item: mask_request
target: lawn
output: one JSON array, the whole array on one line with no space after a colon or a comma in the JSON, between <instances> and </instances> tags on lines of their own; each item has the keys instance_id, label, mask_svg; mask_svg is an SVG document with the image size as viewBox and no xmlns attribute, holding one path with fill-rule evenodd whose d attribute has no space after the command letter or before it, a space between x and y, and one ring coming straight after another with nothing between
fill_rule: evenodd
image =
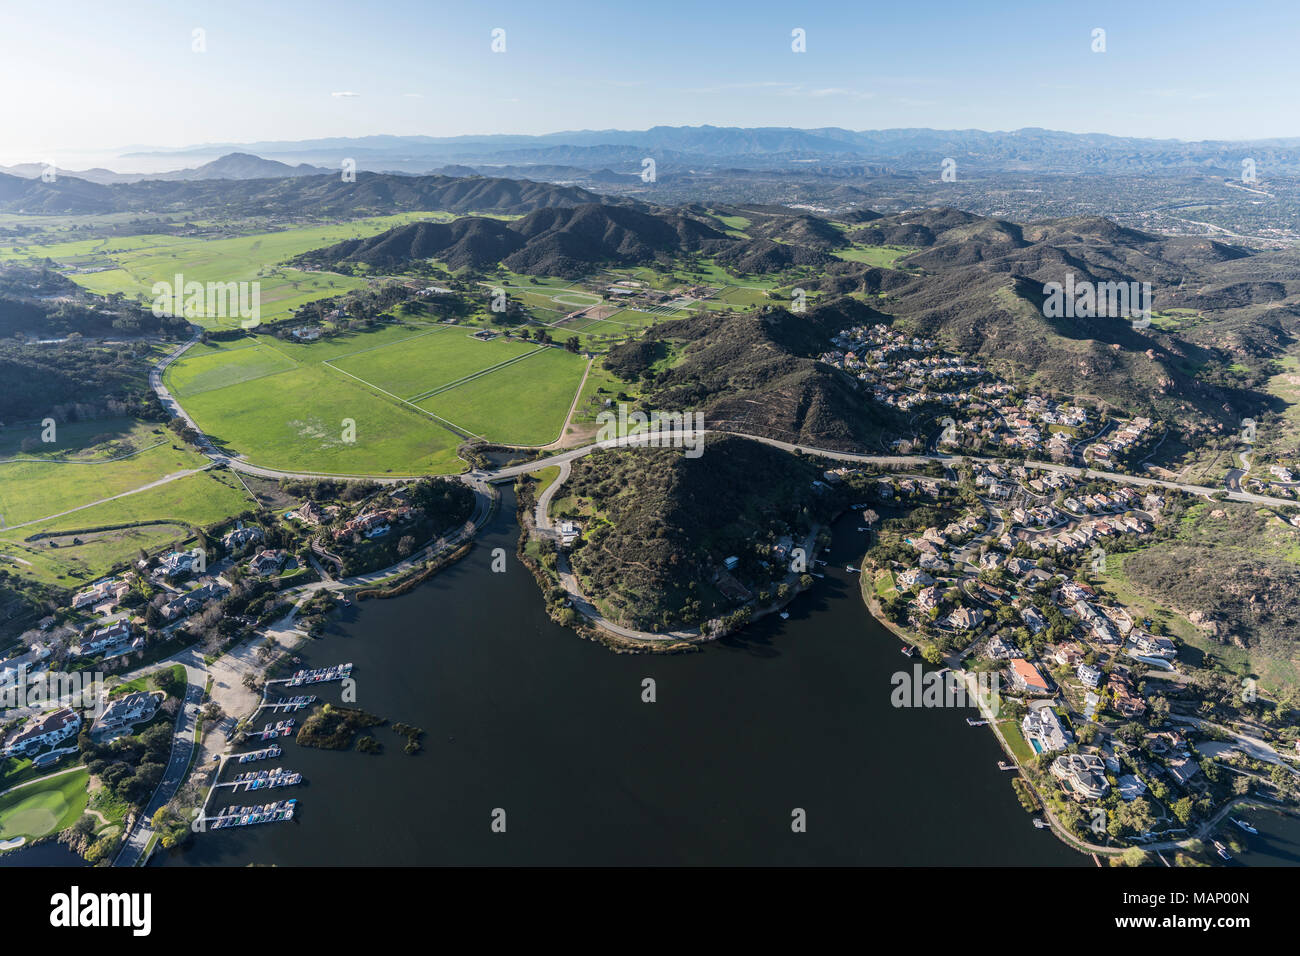
<instances>
[{"instance_id":1,"label":"lawn","mask_svg":"<svg viewBox=\"0 0 1300 956\"><path fill-rule=\"evenodd\" d=\"M999 721L998 726L1000 730L1017 761L1022 764L1031 762L1035 756L1032 746L1026 741L1017 722L1013 720Z\"/></svg>"},{"instance_id":2,"label":"lawn","mask_svg":"<svg viewBox=\"0 0 1300 956\"><path fill-rule=\"evenodd\" d=\"M546 444L558 436L582 375L583 359L569 352L503 337L485 341L472 338L462 326L395 323L376 330L304 344L286 343L265 335L184 356L167 369L166 382L202 430L220 446L259 465L284 470L339 474L447 474L464 470L455 450L467 435L523 444Z\"/></svg>"},{"instance_id":3,"label":"lawn","mask_svg":"<svg viewBox=\"0 0 1300 956\"><path fill-rule=\"evenodd\" d=\"M557 348L548 348L512 364L435 395L418 404L441 417L494 442L527 445L546 445L559 437L583 373L584 361L581 357Z\"/></svg>"},{"instance_id":4,"label":"lawn","mask_svg":"<svg viewBox=\"0 0 1300 956\"><path fill-rule=\"evenodd\" d=\"M74 281L93 292L105 294L118 292L152 301L155 282L172 282L178 273L187 282L260 282L261 319L267 320L285 317L307 302L365 286L366 279L335 274L306 272L282 265L301 253L350 238L369 237L397 225L418 219L447 218L434 212L369 218L330 225L302 227L219 239L185 238L134 250L128 249L106 257L118 268L72 276ZM239 317L201 317L194 320L208 328L236 328L240 323ZM86 254L88 243L66 243L67 260ZM25 251L30 255L41 256L38 246ZM108 244L115 247L122 240L113 240Z\"/></svg>"},{"instance_id":5,"label":"lawn","mask_svg":"<svg viewBox=\"0 0 1300 956\"><path fill-rule=\"evenodd\" d=\"M210 525L256 506L232 472L208 471L178 479L139 493L78 510L69 515L33 524L19 530L0 533L0 553L11 561L10 571L73 588L83 581L92 580L132 558L141 549L154 549L189 535L188 526ZM88 532L80 530L135 522L151 522L143 526L100 532ZM71 535L27 541L32 534L76 532L81 544L74 543Z\"/></svg>"},{"instance_id":6,"label":"lawn","mask_svg":"<svg viewBox=\"0 0 1300 956\"><path fill-rule=\"evenodd\" d=\"M168 370L168 387L179 400L207 391L232 385L295 368L298 364L278 351L260 344L229 351L218 351L192 358L187 355L184 362L174 363L175 367Z\"/></svg>"},{"instance_id":7,"label":"lawn","mask_svg":"<svg viewBox=\"0 0 1300 956\"><path fill-rule=\"evenodd\" d=\"M448 331L444 326L443 334L431 335L337 359L329 364L404 399L417 402L431 393L475 374L542 348L531 343L501 338L485 341L475 339L462 330Z\"/></svg>"},{"instance_id":8,"label":"lawn","mask_svg":"<svg viewBox=\"0 0 1300 956\"><path fill-rule=\"evenodd\" d=\"M88 800L87 787L90 772L84 768L49 780L27 784L0 798L0 841L24 837L30 842L71 826L82 816Z\"/></svg>"},{"instance_id":9,"label":"lawn","mask_svg":"<svg viewBox=\"0 0 1300 956\"><path fill-rule=\"evenodd\" d=\"M186 399L184 405L201 429L220 445L265 467L336 474L392 474L453 473L464 467L455 454L460 439L432 416L371 390L339 370L318 363L205 392ZM346 433L349 421L355 433Z\"/></svg>"},{"instance_id":10,"label":"lawn","mask_svg":"<svg viewBox=\"0 0 1300 956\"><path fill-rule=\"evenodd\" d=\"M558 478L560 471L560 466L548 466L530 474L538 483L534 490L536 495L539 496Z\"/></svg>"},{"instance_id":11,"label":"lawn","mask_svg":"<svg viewBox=\"0 0 1300 956\"><path fill-rule=\"evenodd\" d=\"M895 262L903 256L915 251L917 247L891 245L877 246L870 246L855 244L851 248L835 250L832 254L843 260L862 263L881 268L892 268Z\"/></svg>"},{"instance_id":12,"label":"lawn","mask_svg":"<svg viewBox=\"0 0 1300 956\"><path fill-rule=\"evenodd\" d=\"M205 466L207 459L186 446L163 426L121 418L59 425L56 431L57 441L23 451L19 445L23 431L15 428L0 443L0 515L6 528L56 514L145 485L171 473Z\"/></svg>"}]
</instances>

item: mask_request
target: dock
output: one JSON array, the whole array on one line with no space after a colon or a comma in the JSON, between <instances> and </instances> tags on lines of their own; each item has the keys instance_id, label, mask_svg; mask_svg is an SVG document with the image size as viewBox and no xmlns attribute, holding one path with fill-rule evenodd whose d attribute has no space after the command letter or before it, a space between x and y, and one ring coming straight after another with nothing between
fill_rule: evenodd
<instances>
[{"instance_id":1,"label":"dock","mask_svg":"<svg viewBox=\"0 0 1300 956\"><path fill-rule=\"evenodd\" d=\"M213 784L217 787L228 787L237 792L241 789L247 791L263 789L273 789L281 787L297 785L302 782L302 774L298 772L292 772L286 771L281 768L276 768L272 770L252 771L240 774L231 781Z\"/></svg>"},{"instance_id":2,"label":"dock","mask_svg":"<svg viewBox=\"0 0 1300 956\"><path fill-rule=\"evenodd\" d=\"M345 679L350 676L353 666L352 661L348 663L310 670L300 670L283 682L288 686L300 686Z\"/></svg>"},{"instance_id":3,"label":"dock","mask_svg":"<svg viewBox=\"0 0 1300 956\"><path fill-rule=\"evenodd\" d=\"M254 825L264 823L289 821L293 818L297 802L296 798L252 807L233 806L222 810L218 815L203 818L208 829L222 829Z\"/></svg>"},{"instance_id":4,"label":"dock","mask_svg":"<svg viewBox=\"0 0 1300 956\"><path fill-rule=\"evenodd\" d=\"M238 756L238 763L248 763L277 757L282 754L282 748L278 745L274 745L264 749L243 754Z\"/></svg>"},{"instance_id":5,"label":"dock","mask_svg":"<svg viewBox=\"0 0 1300 956\"><path fill-rule=\"evenodd\" d=\"M319 699L313 695L305 695L271 703L260 704L257 710L269 710L273 712L295 712L311 705Z\"/></svg>"},{"instance_id":6,"label":"dock","mask_svg":"<svg viewBox=\"0 0 1300 956\"><path fill-rule=\"evenodd\" d=\"M267 723L261 732L253 734L252 736L258 736L262 740L275 739L284 736L288 736L293 734L295 729L295 721L291 719L280 721L274 724Z\"/></svg>"}]
</instances>

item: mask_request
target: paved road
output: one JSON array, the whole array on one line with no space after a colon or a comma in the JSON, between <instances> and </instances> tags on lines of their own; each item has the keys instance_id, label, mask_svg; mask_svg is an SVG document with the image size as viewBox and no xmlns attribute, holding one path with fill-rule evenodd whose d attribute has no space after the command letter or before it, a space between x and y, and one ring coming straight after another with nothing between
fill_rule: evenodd
<instances>
[{"instance_id":1,"label":"paved road","mask_svg":"<svg viewBox=\"0 0 1300 956\"><path fill-rule=\"evenodd\" d=\"M215 462L243 473L275 479L284 478L310 479L325 478L363 479L388 484L409 480L403 477L295 472L266 468L220 452L175 399L162 381L165 370L199 340L201 329L193 337L162 360L150 373L150 384L162 403L173 415L181 418L199 434L199 448ZM678 435L683 443L706 439L708 433L737 435L788 451L841 461L883 466L936 462L947 467L964 457L971 460L1001 460L996 458L982 459L975 456L954 456L938 453L908 456L867 455L813 447L724 429L687 430ZM463 477L472 482L508 480L544 467L572 461L597 449L646 445L654 436L646 433L594 443L521 465L488 471L474 471ZM1157 486L1207 496L1223 489L1040 462L1026 462L1024 466L1037 470L1077 475L1082 470L1087 478L1146 486ZM1278 506L1295 505L1294 501L1229 490L1229 499Z\"/></svg>"},{"instance_id":2,"label":"paved road","mask_svg":"<svg viewBox=\"0 0 1300 956\"><path fill-rule=\"evenodd\" d=\"M154 833L151 822L153 815L173 798L186 778L186 772L194 752L198 707L202 699L206 685L207 673L202 669L186 664L188 682L182 705L178 713L170 758L163 777L152 798L134 824L114 862L114 866L135 866L140 864L149 840Z\"/></svg>"}]
</instances>

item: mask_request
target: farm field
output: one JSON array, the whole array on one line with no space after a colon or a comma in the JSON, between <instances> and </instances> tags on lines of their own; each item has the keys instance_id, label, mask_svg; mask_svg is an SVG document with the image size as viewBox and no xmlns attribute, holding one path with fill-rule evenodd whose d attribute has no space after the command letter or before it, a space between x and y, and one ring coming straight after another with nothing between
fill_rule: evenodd
<instances>
[{"instance_id":1,"label":"farm field","mask_svg":"<svg viewBox=\"0 0 1300 956\"><path fill-rule=\"evenodd\" d=\"M136 488L178 471L204 467L208 459L189 448L162 425L122 419L61 424L56 429L57 442L22 451L19 428L6 433L0 444L0 527L12 527ZM32 426L32 432L39 433L39 426Z\"/></svg>"},{"instance_id":2,"label":"farm field","mask_svg":"<svg viewBox=\"0 0 1300 956\"><path fill-rule=\"evenodd\" d=\"M557 438L582 375L583 359L571 353L501 336L487 341L473 338L464 326L405 322L301 345L259 335L182 357L167 370L165 382L202 430L223 448L256 464L292 472L401 475L455 473L465 467L455 450L467 436L509 443L544 444ZM355 441L345 441L345 419L355 424Z\"/></svg>"},{"instance_id":3,"label":"farm field","mask_svg":"<svg viewBox=\"0 0 1300 956\"><path fill-rule=\"evenodd\" d=\"M207 391L184 399L183 404L200 428L219 446L263 466L282 470L339 474L380 474L403 475L456 472L463 465L455 455L460 439L431 416L398 403L336 369L318 363ZM354 423L355 437L345 434L346 421Z\"/></svg>"},{"instance_id":4,"label":"farm field","mask_svg":"<svg viewBox=\"0 0 1300 956\"><path fill-rule=\"evenodd\" d=\"M183 238L160 236L135 238L145 244L133 249L127 239L88 240L22 248L23 257L50 257L69 267L84 265L87 258L116 267L97 272L73 274L74 281L93 292L105 294L116 292L152 300L154 282L172 282L178 273L188 282L261 282L261 319L268 320L287 316L298 306L322 297L365 286L365 279L326 273L315 273L284 267L280 264L303 252L349 238L370 236L414 219L447 218L445 214L427 213L376 217L338 224L295 228L220 239ZM196 322L210 328L238 328L239 317L195 317ZM10 257L18 258L12 245L4 247Z\"/></svg>"},{"instance_id":5,"label":"farm field","mask_svg":"<svg viewBox=\"0 0 1300 956\"><path fill-rule=\"evenodd\" d=\"M186 358L169 376L169 386L177 398L185 398L211 390L237 384L298 367L295 362L274 349L259 343L233 350L212 352L206 355Z\"/></svg>"},{"instance_id":6,"label":"farm field","mask_svg":"<svg viewBox=\"0 0 1300 956\"><path fill-rule=\"evenodd\" d=\"M418 401L432 390L447 387L452 383L543 348L531 343L499 338L485 342L473 338L460 330L427 336L333 360L330 364L408 401Z\"/></svg>"},{"instance_id":7,"label":"farm field","mask_svg":"<svg viewBox=\"0 0 1300 956\"><path fill-rule=\"evenodd\" d=\"M0 532L0 555L11 572L74 588L80 581L91 580L133 557L141 548L152 549L189 536L189 526L209 525L255 507L255 503L231 471L208 471L181 478L142 492L92 506L17 530ZM96 532L79 530L108 527L135 522L151 522L137 527ZM34 540L26 540L36 534L52 535Z\"/></svg>"},{"instance_id":8,"label":"farm field","mask_svg":"<svg viewBox=\"0 0 1300 956\"><path fill-rule=\"evenodd\" d=\"M496 442L527 445L548 444L559 437L583 373L584 360L557 348L547 348L506 367L476 378L419 402L421 406L462 427Z\"/></svg>"},{"instance_id":9,"label":"farm field","mask_svg":"<svg viewBox=\"0 0 1300 956\"><path fill-rule=\"evenodd\" d=\"M33 841L71 826L82 816L88 801L87 785L90 771L83 768L50 779L21 786L0 798L0 840L9 841L20 837Z\"/></svg>"},{"instance_id":10,"label":"farm field","mask_svg":"<svg viewBox=\"0 0 1300 956\"><path fill-rule=\"evenodd\" d=\"M834 250L832 254L843 260L864 263L873 266L884 268L892 267L897 260L906 254L916 251L916 247L888 245L884 246L868 246L856 244L850 248Z\"/></svg>"}]
</instances>

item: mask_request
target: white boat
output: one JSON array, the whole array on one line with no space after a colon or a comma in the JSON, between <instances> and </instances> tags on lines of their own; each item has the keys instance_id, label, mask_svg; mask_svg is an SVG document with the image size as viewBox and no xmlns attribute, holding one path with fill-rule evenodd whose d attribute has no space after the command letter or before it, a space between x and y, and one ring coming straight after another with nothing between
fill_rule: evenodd
<instances>
[{"instance_id":1,"label":"white boat","mask_svg":"<svg viewBox=\"0 0 1300 956\"><path fill-rule=\"evenodd\" d=\"M1246 821L1234 818L1232 822L1244 831L1251 834L1257 834L1258 830Z\"/></svg>"}]
</instances>

